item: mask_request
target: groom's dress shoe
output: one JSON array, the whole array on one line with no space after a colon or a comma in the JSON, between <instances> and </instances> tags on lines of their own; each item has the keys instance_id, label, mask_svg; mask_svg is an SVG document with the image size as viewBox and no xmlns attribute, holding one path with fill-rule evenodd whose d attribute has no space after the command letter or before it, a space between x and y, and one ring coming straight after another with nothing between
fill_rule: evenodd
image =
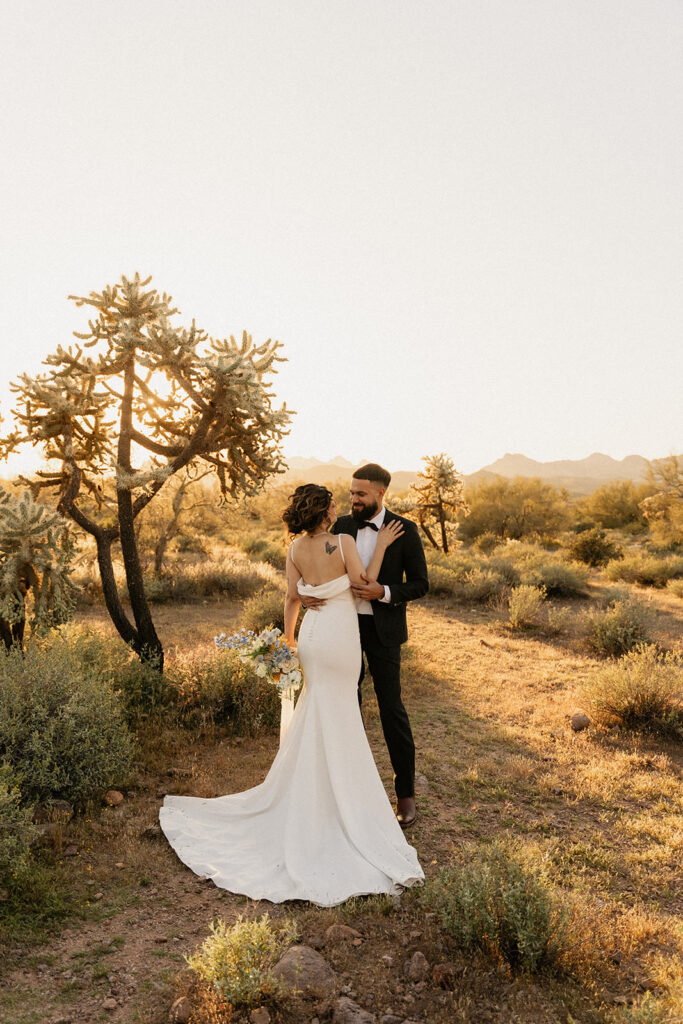
<instances>
[{"instance_id":1,"label":"groom's dress shoe","mask_svg":"<svg viewBox=\"0 0 683 1024\"><path fill-rule=\"evenodd\" d=\"M406 829L413 825L417 817L417 811L414 797L397 798L397 805L396 814L398 822L402 829Z\"/></svg>"}]
</instances>

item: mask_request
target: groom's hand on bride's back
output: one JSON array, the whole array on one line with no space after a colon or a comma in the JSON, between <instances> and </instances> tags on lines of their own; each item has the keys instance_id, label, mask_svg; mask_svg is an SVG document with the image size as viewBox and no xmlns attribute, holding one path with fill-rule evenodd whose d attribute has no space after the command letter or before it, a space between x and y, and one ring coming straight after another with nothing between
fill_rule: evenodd
<instances>
[{"instance_id":1,"label":"groom's hand on bride's back","mask_svg":"<svg viewBox=\"0 0 683 1024\"><path fill-rule=\"evenodd\" d=\"M326 600L314 597L315 596L300 596L300 602L303 607L308 610L317 610L326 604Z\"/></svg>"}]
</instances>

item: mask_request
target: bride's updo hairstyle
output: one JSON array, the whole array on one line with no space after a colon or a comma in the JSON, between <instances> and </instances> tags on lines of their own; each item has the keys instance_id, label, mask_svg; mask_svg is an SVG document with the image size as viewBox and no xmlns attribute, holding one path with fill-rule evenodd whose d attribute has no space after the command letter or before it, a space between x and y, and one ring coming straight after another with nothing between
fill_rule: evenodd
<instances>
[{"instance_id":1,"label":"bride's updo hairstyle","mask_svg":"<svg viewBox=\"0 0 683 1024\"><path fill-rule=\"evenodd\" d=\"M282 514L282 519L287 526L291 535L315 531L323 521L328 511L333 495L326 487L310 483L298 486L290 497L290 502Z\"/></svg>"}]
</instances>

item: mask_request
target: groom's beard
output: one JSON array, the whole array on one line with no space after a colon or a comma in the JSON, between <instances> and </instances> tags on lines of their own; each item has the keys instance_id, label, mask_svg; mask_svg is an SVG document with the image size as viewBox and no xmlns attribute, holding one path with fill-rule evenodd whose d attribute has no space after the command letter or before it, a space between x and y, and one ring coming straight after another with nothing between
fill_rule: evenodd
<instances>
[{"instance_id":1,"label":"groom's beard","mask_svg":"<svg viewBox=\"0 0 683 1024\"><path fill-rule=\"evenodd\" d=\"M359 509L352 509L351 514L355 522L360 523L364 523L370 520L376 516L379 510L379 505L376 501L371 505L367 505Z\"/></svg>"}]
</instances>

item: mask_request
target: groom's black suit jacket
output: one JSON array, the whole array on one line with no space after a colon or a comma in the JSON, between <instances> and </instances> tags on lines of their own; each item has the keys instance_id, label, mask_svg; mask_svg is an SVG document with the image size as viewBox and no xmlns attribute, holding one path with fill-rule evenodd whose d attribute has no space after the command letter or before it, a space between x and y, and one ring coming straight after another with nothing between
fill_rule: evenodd
<instances>
[{"instance_id":1,"label":"groom's black suit jacket","mask_svg":"<svg viewBox=\"0 0 683 1024\"><path fill-rule=\"evenodd\" d=\"M407 641L406 602L425 596L429 588L426 560L417 527L413 522L386 509L384 524L397 520L403 525L404 533L388 547L384 555L377 582L390 588L391 599L389 604L376 600L371 601L378 638L384 646L397 646ZM338 518L332 529L333 534L350 534L355 540L360 526L350 514Z\"/></svg>"}]
</instances>

